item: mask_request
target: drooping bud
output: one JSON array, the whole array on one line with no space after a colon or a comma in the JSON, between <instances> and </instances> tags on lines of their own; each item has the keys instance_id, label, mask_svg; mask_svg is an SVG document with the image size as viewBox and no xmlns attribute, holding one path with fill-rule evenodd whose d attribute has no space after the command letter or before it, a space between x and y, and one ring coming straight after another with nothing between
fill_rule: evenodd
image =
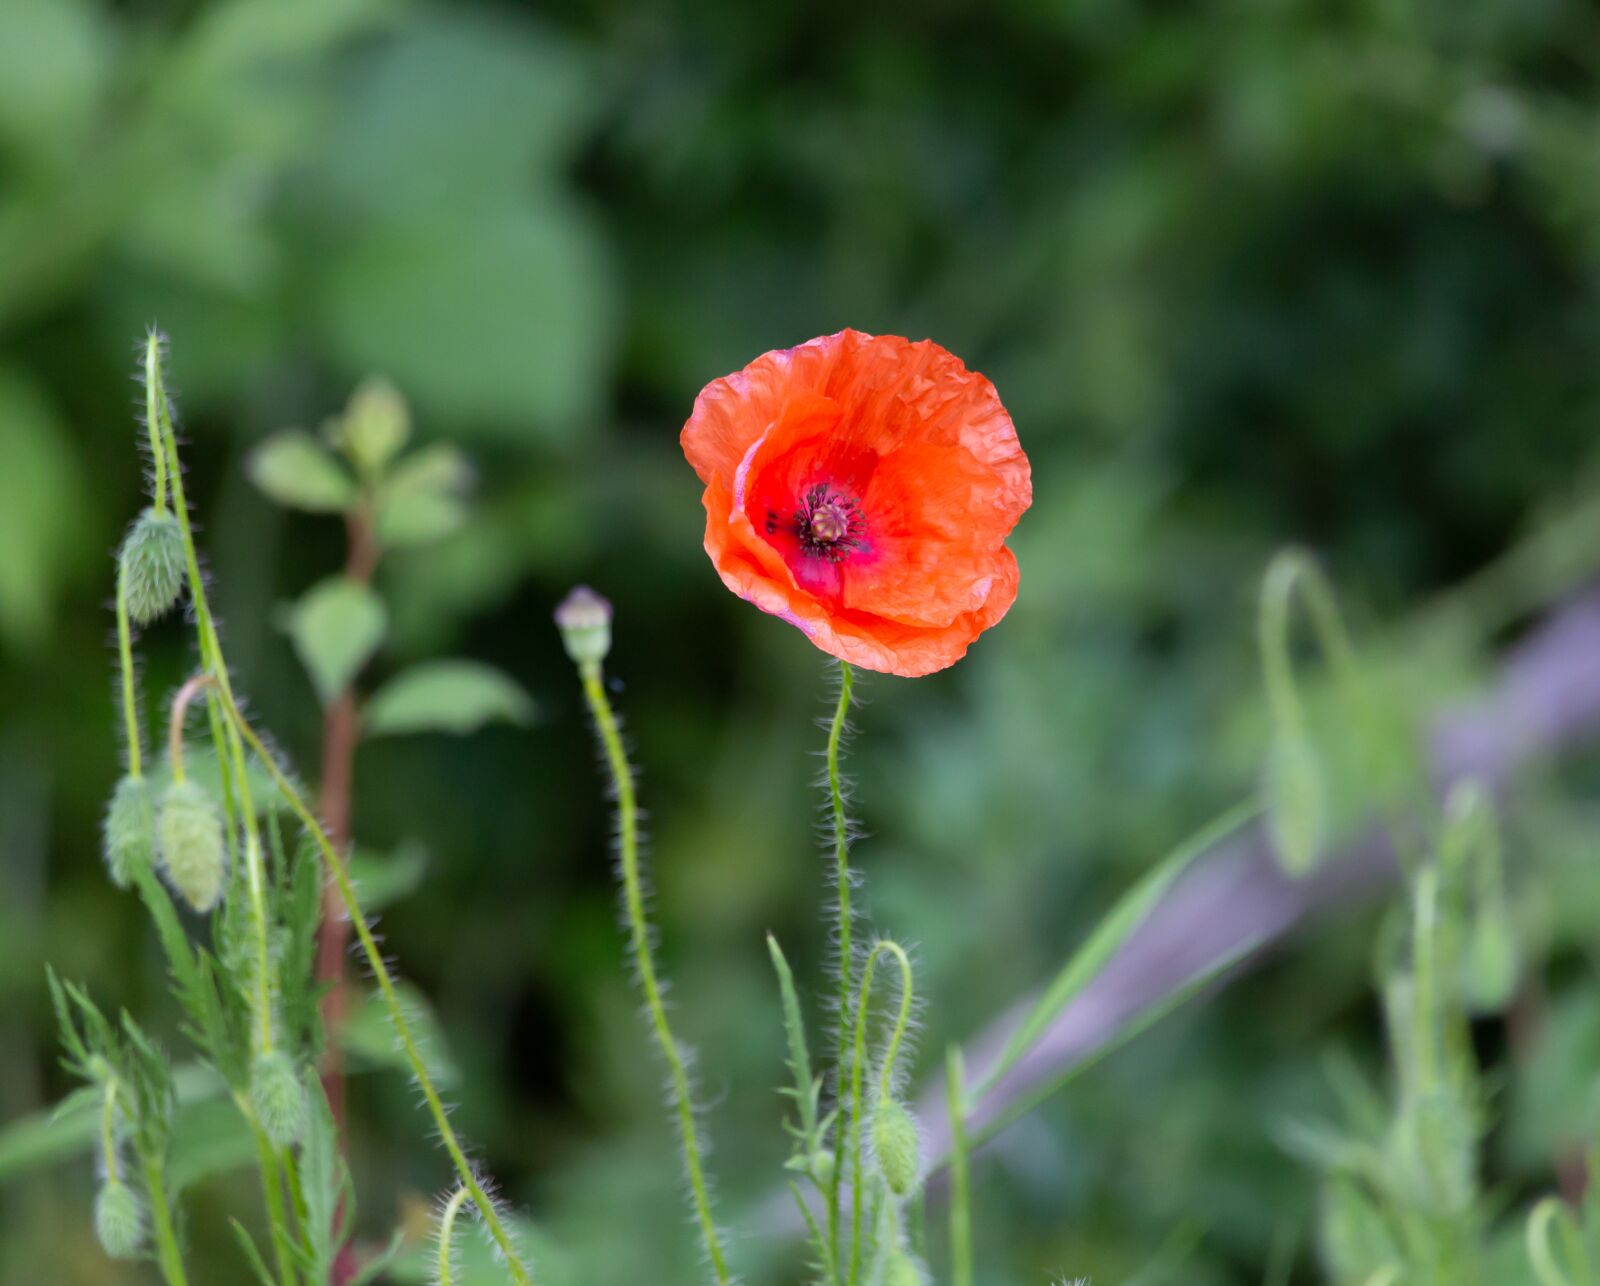
<instances>
[{"instance_id":1,"label":"drooping bud","mask_svg":"<svg viewBox=\"0 0 1600 1286\"><path fill-rule=\"evenodd\" d=\"M253 1111L264 1131L275 1146L282 1148L290 1146L299 1140L305 1128L307 1116L305 1090L289 1057L279 1049L256 1056L252 1069L250 1088L250 1099Z\"/></svg>"},{"instance_id":2,"label":"drooping bud","mask_svg":"<svg viewBox=\"0 0 1600 1286\"><path fill-rule=\"evenodd\" d=\"M1515 990L1518 976L1518 956L1516 938L1509 911L1502 898L1497 898L1477 909L1470 927L1463 966L1465 999L1472 1012L1483 1014L1498 1012L1509 1003Z\"/></svg>"},{"instance_id":3,"label":"drooping bud","mask_svg":"<svg viewBox=\"0 0 1600 1286\"><path fill-rule=\"evenodd\" d=\"M374 377L365 381L356 389L336 430L336 443L361 473L368 475L380 474L404 446L410 435L410 416L405 400L396 388L385 379Z\"/></svg>"},{"instance_id":4,"label":"drooping bud","mask_svg":"<svg viewBox=\"0 0 1600 1286\"><path fill-rule=\"evenodd\" d=\"M128 1186L113 1177L101 1187L94 1205L94 1223L96 1236L106 1254L112 1259L125 1260L137 1257L144 1239L144 1224L143 1213L137 1196Z\"/></svg>"},{"instance_id":5,"label":"drooping bud","mask_svg":"<svg viewBox=\"0 0 1600 1286\"><path fill-rule=\"evenodd\" d=\"M174 514L146 508L130 529L120 553L120 572L129 614L134 621L143 624L158 618L178 602L183 592L185 569L185 551L180 526Z\"/></svg>"},{"instance_id":6,"label":"drooping bud","mask_svg":"<svg viewBox=\"0 0 1600 1286\"><path fill-rule=\"evenodd\" d=\"M196 912L206 913L215 907L223 891L227 867L221 823L210 797L194 782L186 780L169 785L163 796L157 821L158 851L161 867L170 883Z\"/></svg>"},{"instance_id":7,"label":"drooping bud","mask_svg":"<svg viewBox=\"0 0 1600 1286\"><path fill-rule=\"evenodd\" d=\"M611 647L611 630L612 608L610 602L586 586L578 586L572 590L555 610L554 619L561 632L563 643L569 657L580 666L603 662Z\"/></svg>"},{"instance_id":8,"label":"drooping bud","mask_svg":"<svg viewBox=\"0 0 1600 1286\"><path fill-rule=\"evenodd\" d=\"M110 877L117 888L128 888L140 871L151 869L155 859L155 812L153 791L147 779L126 775L118 782L109 803L103 825L104 855Z\"/></svg>"},{"instance_id":9,"label":"drooping bud","mask_svg":"<svg viewBox=\"0 0 1600 1286\"><path fill-rule=\"evenodd\" d=\"M905 1107L892 1098L882 1098L874 1111L872 1125L872 1144L878 1167L893 1196L904 1198L912 1194L918 1186L920 1170L920 1140L915 1122Z\"/></svg>"},{"instance_id":10,"label":"drooping bud","mask_svg":"<svg viewBox=\"0 0 1600 1286\"><path fill-rule=\"evenodd\" d=\"M1325 806L1321 767L1310 738L1302 734L1283 732L1276 737L1268 760L1265 788L1269 809L1268 826L1274 849L1284 870L1291 875L1305 875L1315 866L1325 836Z\"/></svg>"}]
</instances>

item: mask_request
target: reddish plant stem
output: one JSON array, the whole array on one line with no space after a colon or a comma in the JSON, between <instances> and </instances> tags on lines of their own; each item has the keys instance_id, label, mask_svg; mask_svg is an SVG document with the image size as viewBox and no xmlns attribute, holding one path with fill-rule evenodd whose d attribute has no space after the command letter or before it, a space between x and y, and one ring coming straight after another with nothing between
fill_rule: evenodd
<instances>
[{"instance_id":1,"label":"reddish plant stem","mask_svg":"<svg viewBox=\"0 0 1600 1286\"><path fill-rule=\"evenodd\" d=\"M346 1102L344 1066L338 1034L348 1014L349 998L345 966L349 943L350 923L331 871L325 878L317 947L316 975L318 982L328 985L320 1006L327 1041L319 1074L340 1138L341 1152L346 1150ZM330 842L343 853L350 846L354 759L361 734L355 692L349 685L324 708L319 809ZM362 584L370 583L379 554L364 506L347 514L348 551L344 575ZM331 1286L342 1286L354 1278L358 1266L352 1245L341 1247L331 1272Z\"/></svg>"}]
</instances>

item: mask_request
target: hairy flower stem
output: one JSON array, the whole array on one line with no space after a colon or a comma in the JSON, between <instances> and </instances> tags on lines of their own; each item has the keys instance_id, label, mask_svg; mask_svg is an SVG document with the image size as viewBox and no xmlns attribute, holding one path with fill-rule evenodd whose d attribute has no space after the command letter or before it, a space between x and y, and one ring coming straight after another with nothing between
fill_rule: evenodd
<instances>
[{"instance_id":1,"label":"hairy flower stem","mask_svg":"<svg viewBox=\"0 0 1600 1286\"><path fill-rule=\"evenodd\" d=\"M467 1190L458 1186L450 1197L439 1219L437 1267L438 1286L454 1286L455 1278L453 1252L453 1240L455 1223L462 1207L468 1197Z\"/></svg>"},{"instance_id":2,"label":"hairy flower stem","mask_svg":"<svg viewBox=\"0 0 1600 1286\"><path fill-rule=\"evenodd\" d=\"M174 1225L166 1196L163 1168L157 1160L146 1160L144 1164L145 1181L150 1204L153 1233L155 1238L157 1261L167 1286L188 1286Z\"/></svg>"},{"instance_id":3,"label":"hairy flower stem","mask_svg":"<svg viewBox=\"0 0 1600 1286\"><path fill-rule=\"evenodd\" d=\"M118 643L120 686L127 750L127 770L130 777L137 779L142 778L142 754L141 735L137 712L136 681L132 651L130 622L127 604L125 579L119 568L116 602L116 623Z\"/></svg>"},{"instance_id":4,"label":"hairy flower stem","mask_svg":"<svg viewBox=\"0 0 1600 1286\"><path fill-rule=\"evenodd\" d=\"M450 1159L518 1286L532 1286L532 1280L496 1207L466 1157L417 1044L396 989L393 975L375 940L343 858L312 811L250 724L246 721L230 694L223 694L226 715L257 759L261 762L291 810L313 838L337 884L344 909L353 927L365 958L377 982L384 1006L401 1046L401 1050Z\"/></svg>"},{"instance_id":5,"label":"hairy flower stem","mask_svg":"<svg viewBox=\"0 0 1600 1286\"><path fill-rule=\"evenodd\" d=\"M947 1052L946 1071L946 1093L950 1132L950 1162L949 1231L951 1270L951 1286L972 1286L972 1255L968 1152L965 1112L965 1063L959 1047L951 1046Z\"/></svg>"},{"instance_id":6,"label":"hairy flower stem","mask_svg":"<svg viewBox=\"0 0 1600 1286\"><path fill-rule=\"evenodd\" d=\"M625 907L631 938L631 945L657 1045L668 1064L685 1161L702 1238L717 1281L726 1284L731 1280L713 1216L699 1145L687 1070L682 1053L670 1029L653 956L640 873L638 811L634 778L611 705L605 691L599 661L585 661L578 666L584 691L612 777L617 804Z\"/></svg>"},{"instance_id":7,"label":"hairy flower stem","mask_svg":"<svg viewBox=\"0 0 1600 1286\"><path fill-rule=\"evenodd\" d=\"M849 1116L851 1179L851 1249L847 1284L854 1286L860 1279L863 1232L864 1194L862 1132L863 1109L862 1098L867 1019L870 1006L872 984L877 961L884 955L893 956L900 972L900 1004L881 1065L879 1091L881 1099L887 1099L891 1092L893 1072L909 1024L914 994L913 973L907 952L897 943L885 939L874 946L865 963L860 994L857 1000L850 1068L850 1109Z\"/></svg>"},{"instance_id":8,"label":"hairy flower stem","mask_svg":"<svg viewBox=\"0 0 1600 1286\"><path fill-rule=\"evenodd\" d=\"M296 1286L298 1279L295 1270L283 1191L283 1178L278 1156L245 1097L235 1094L235 1103L249 1124L257 1152L258 1165L273 1243L275 1263L281 1286Z\"/></svg>"},{"instance_id":9,"label":"hairy flower stem","mask_svg":"<svg viewBox=\"0 0 1600 1286\"><path fill-rule=\"evenodd\" d=\"M845 1052L848 1048L853 984L853 926L851 904L851 876L849 866L849 825L845 807L843 781L839 769L840 751L849 711L854 681L853 667L847 662L839 661L840 690L828 734L826 760L833 833L839 988L838 997L837 1061L834 1090L836 1099L842 1101L847 1071ZM837 1260L839 1247L840 1191L844 1170L846 1139L841 1125L835 1133L835 1162L828 1190L828 1238Z\"/></svg>"}]
</instances>

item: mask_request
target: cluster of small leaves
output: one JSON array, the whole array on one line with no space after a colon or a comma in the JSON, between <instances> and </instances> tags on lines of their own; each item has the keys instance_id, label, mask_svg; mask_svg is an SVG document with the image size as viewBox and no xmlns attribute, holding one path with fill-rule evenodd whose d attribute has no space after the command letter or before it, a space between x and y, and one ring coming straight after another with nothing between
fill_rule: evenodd
<instances>
[{"instance_id":1,"label":"cluster of small leaves","mask_svg":"<svg viewBox=\"0 0 1600 1286\"><path fill-rule=\"evenodd\" d=\"M343 515L352 536L351 558L344 572L315 584L283 614L284 625L322 703L329 704L341 696L382 647L389 632L389 611L371 579L385 553L427 545L456 533L466 521L474 471L453 444L437 443L406 451L413 435L409 409L398 391L386 381L372 378L357 389L343 413L327 422L319 435L297 427L277 432L261 443L250 456L249 473L259 490L280 505L310 513ZM368 736L433 731L466 733L494 720L525 724L533 706L523 689L502 672L474 660L446 659L421 663L394 676L367 703L360 726Z\"/></svg>"}]
</instances>

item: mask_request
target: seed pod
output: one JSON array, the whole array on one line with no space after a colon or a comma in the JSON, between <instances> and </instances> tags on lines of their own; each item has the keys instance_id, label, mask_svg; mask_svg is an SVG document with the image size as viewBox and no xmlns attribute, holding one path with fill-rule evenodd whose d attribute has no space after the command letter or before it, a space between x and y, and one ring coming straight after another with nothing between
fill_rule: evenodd
<instances>
[{"instance_id":1,"label":"seed pod","mask_svg":"<svg viewBox=\"0 0 1600 1286\"><path fill-rule=\"evenodd\" d=\"M119 780L109 803L103 825L104 855L110 877L117 888L128 888L139 872L150 869L155 859L155 813L153 792L147 779L128 775Z\"/></svg>"},{"instance_id":2,"label":"seed pod","mask_svg":"<svg viewBox=\"0 0 1600 1286\"><path fill-rule=\"evenodd\" d=\"M133 620L142 624L158 618L178 602L183 592L185 569L184 545L178 520L169 512L158 513L147 507L134 523L125 540L120 554L120 574L125 591L128 611Z\"/></svg>"},{"instance_id":3,"label":"seed pod","mask_svg":"<svg viewBox=\"0 0 1600 1286\"><path fill-rule=\"evenodd\" d=\"M571 591L555 610L554 617L569 657L578 665L597 664L604 660L610 650L612 609L610 602L586 586L578 586Z\"/></svg>"},{"instance_id":4,"label":"seed pod","mask_svg":"<svg viewBox=\"0 0 1600 1286\"><path fill-rule=\"evenodd\" d=\"M264 1131L275 1146L282 1148L290 1146L300 1139L306 1124L307 1112L304 1088L289 1057L279 1050L257 1055L252 1068L250 1098L252 1109Z\"/></svg>"},{"instance_id":5,"label":"seed pod","mask_svg":"<svg viewBox=\"0 0 1600 1286\"><path fill-rule=\"evenodd\" d=\"M885 1098L880 1101L874 1112L872 1124L872 1144L878 1167L893 1195L900 1198L907 1197L917 1189L920 1169L920 1144L916 1124L905 1107L893 1099Z\"/></svg>"},{"instance_id":6,"label":"seed pod","mask_svg":"<svg viewBox=\"0 0 1600 1286\"><path fill-rule=\"evenodd\" d=\"M144 1237L143 1213L137 1196L126 1184L114 1178L108 1180L100 1189L94 1205L94 1223L96 1236L106 1254L112 1259L125 1260L134 1258L140 1250Z\"/></svg>"},{"instance_id":7,"label":"seed pod","mask_svg":"<svg viewBox=\"0 0 1600 1286\"><path fill-rule=\"evenodd\" d=\"M223 889L227 867L221 824L211 800L201 788L191 781L174 782L164 793L157 822L160 862L168 881L196 912L207 913L217 904Z\"/></svg>"}]
</instances>

